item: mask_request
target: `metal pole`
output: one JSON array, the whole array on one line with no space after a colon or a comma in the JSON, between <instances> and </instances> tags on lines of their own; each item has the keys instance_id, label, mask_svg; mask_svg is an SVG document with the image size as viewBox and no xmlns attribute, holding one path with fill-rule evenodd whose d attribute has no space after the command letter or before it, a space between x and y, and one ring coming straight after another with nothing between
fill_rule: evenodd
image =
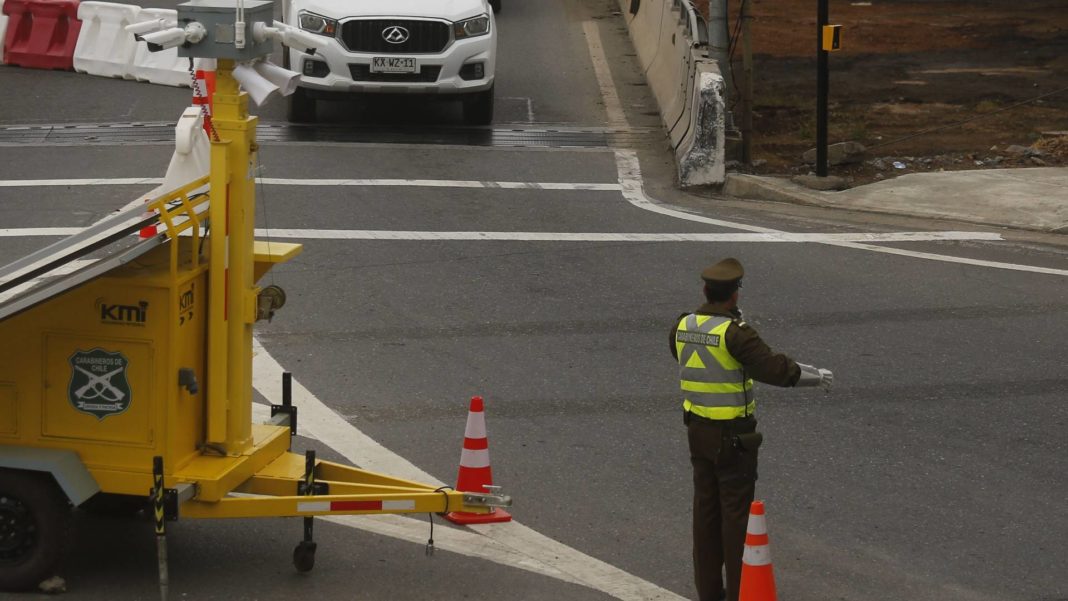
<instances>
[{"instance_id":1,"label":"metal pole","mask_svg":"<svg viewBox=\"0 0 1068 601\"><path fill-rule=\"evenodd\" d=\"M742 24L742 29L741 33L743 50L743 82L742 91L744 111L742 117L742 163L746 165L752 165L753 100L753 69L750 28L751 20L751 0L741 0L740 13Z\"/></svg>"},{"instance_id":2,"label":"metal pole","mask_svg":"<svg viewBox=\"0 0 1068 601\"><path fill-rule=\"evenodd\" d=\"M829 18L828 0L818 0L817 37L817 110L816 171L818 176L825 178L828 174L828 107L829 81L828 52L823 49L822 38L823 27L828 24Z\"/></svg>"},{"instance_id":3,"label":"metal pole","mask_svg":"<svg viewBox=\"0 0 1068 601\"><path fill-rule=\"evenodd\" d=\"M732 86L731 68L729 62L729 46L730 42L728 12L728 0L709 0L709 20L708 24L709 44L709 56L718 63L725 85L725 94L724 101L727 102L733 91Z\"/></svg>"}]
</instances>

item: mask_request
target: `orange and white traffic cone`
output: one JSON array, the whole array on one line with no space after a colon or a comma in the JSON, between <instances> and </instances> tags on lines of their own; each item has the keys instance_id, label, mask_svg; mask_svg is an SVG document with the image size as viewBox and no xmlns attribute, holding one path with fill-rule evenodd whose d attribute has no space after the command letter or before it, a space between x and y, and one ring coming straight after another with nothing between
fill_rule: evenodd
<instances>
[{"instance_id":1,"label":"orange and white traffic cone","mask_svg":"<svg viewBox=\"0 0 1068 601\"><path fill-rule=\"evenodd\" d=\"M195 75L196 81L193 87L193 94L192 105L202 107L204 118L204 128L210 139L212 135L212 127L211 120L213 112L212 101L216 86L215 59L198 59Z\"/></svg>"},{"instance_id":2,"label":"orange and white traffic cone","mask_svg":"<svg viewBox=\"0 0 1068 601\"><path fill-rule=\"evenodd\" d=\"M471 399L457 479L456 491L487 493L486 486L492 486L492 478L484 413L484 403L482 398L476 396ZM451 522L464 525L511 521L512 516L501 508L493 508L490 513L448 512L445 517Z\"/></svg>"},{"instance_id":3,"label":"orange and white traffic cone","mask_svg":"<svg viewBox=\"0 0 1068 601\"><path fill-rule=\"evenodd\" d=\"M739 601L776 601L776 592L765 517L765 509L762 501L753 501L751 505L742 564L741 579L739 593Z\"/></svg>"}]
</instances>

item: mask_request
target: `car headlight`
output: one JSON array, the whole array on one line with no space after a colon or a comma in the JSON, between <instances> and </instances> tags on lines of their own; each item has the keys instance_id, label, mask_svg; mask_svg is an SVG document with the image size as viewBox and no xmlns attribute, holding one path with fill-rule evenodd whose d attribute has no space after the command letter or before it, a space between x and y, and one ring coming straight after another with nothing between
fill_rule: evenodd
<instances>
[{"instance_id":1,"label":"car headlight","mask_svg":"<svg viewBox=\"0 0 1068 601\"><path fill-rule=\"evenodd\" d=\"M331 37L335 37L338 27L338 21L313 13L302 11L298 14L299 27L303 30L322 35Z\"/></svg>"},{"instance_id":2,"label":"car headlight","mask_svg":"<svg viewBox=\"0 0 1068 601\"><path fill-rule=\"evenodd\" d=\"M486 14L462 21L455 22L453 27L454 31L454 38L460 39L479 36L488 34L490 29L490 19Z\"/></svg>"}]
</instances>

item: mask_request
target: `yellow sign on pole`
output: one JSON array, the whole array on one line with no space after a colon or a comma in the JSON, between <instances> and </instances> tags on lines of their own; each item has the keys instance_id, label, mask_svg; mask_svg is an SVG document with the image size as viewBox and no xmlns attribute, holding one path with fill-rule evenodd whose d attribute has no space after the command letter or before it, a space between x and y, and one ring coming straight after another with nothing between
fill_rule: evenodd
<instances>
[{"instance_id":1,"label":"yellow sign on pole","mask_svg":"<svg viewBox=\"0 0 1068 601\"><path fill-rule=\"evenodd\" d=\"M841 25L824 25L822 29L822 50L830 52L840 50L840 39Z\"/></svg>"}]
</instances>

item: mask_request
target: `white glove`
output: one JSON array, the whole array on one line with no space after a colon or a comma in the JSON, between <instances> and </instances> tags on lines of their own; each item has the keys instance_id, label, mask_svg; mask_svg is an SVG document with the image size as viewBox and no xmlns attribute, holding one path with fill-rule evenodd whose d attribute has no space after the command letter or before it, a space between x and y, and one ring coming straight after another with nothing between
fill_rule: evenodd
<instances>
[{"instance_id":1,"label":"white glove","mask_svg":"<svg viewBox=\"0 0 1068 601\"><path fill-rule=\"evenodd\" d=\"M822 386L829 391L833 382L833 372L830 370L799 363L798 365L801 369L801 375L795 386L799 387L806 386Z\"/></svg>"},{"instance_id":2,"label":"white glove","mask_svg":"<svg viewBox=\"0 0 1068 601\"><path fill-rule=\"evenodd\" d=\"M821 378L820 383L826 391L830 391L834 379L833 372L830 370L822 368L817 368Z\"/></svg>"}]
</instances>

